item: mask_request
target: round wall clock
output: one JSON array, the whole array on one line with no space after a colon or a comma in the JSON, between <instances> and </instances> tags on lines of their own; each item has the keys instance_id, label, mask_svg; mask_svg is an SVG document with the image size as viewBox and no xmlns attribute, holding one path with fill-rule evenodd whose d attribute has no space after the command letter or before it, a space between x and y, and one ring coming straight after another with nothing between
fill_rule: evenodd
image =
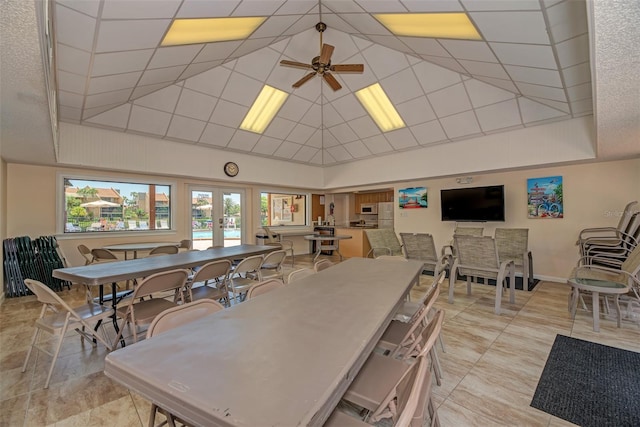
<instances>
[{"instance_id":1,"label":"round wall clock","mask_svg":"<svg viewBox=\"0 0 640 427\"><path fill-rule=\"evenodd\" d=\"M239 168L237 164L233 162L227 162L224 166L224 171L227 176L231 177L235 177L239 172Z\"/></svg>"}]
</instances>

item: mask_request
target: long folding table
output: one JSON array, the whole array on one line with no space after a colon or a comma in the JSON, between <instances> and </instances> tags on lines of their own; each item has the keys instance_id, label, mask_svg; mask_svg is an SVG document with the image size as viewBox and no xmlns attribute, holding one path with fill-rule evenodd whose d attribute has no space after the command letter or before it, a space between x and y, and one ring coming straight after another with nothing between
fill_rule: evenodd
<instances>
[{"instance_id":1,"label":"long folding table","mask_svg":"<svg viewBox=\"0 0 640 427\"><path fill-rule=\"evenodd\" d=\"M191 424L201 426L319 426L325 422L371 352L413 284L418 281L424 264L417 261L400 262L359 258L350 259L291 284L110 354L105 358L105 374Z\"/></svg>"}]
</instances>

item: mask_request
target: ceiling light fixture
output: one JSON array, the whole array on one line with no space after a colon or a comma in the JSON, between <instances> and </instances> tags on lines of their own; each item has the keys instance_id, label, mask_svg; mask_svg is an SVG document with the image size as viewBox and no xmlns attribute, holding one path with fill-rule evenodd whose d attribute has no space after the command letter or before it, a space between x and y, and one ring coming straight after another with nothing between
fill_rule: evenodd
<instances>
[{"instance_id":1,"label":"ceiling light fixture","mask_svg":"<svg viewBox=\"0 0 640 427\"><path fill-rule=\"evenodd\" d=\"M477 40L482 40L481 36L469 18L466 13L418 13L414 14L374 14L374 17L379 21L390 31L397 36L426 37Z\"/></svg>"},{"instance_id":2,"label":"ceiling light fixture","mask_svg":"<svg viewBox=\"0 0 640 427\"><path fill-rule=\"evenodd\" d=\"M405 124L378 82L372 85L360 90L355 93L357 97L367 111L382 131L385 132L405 127Z\"/></svg>"},{"instance_id":3,"label":"ceiling light fixture","mask_svg":"<svg viewBox=\"0 0 640 427\"><path fill-rule=\"evenodd\" d=\"M266 17L235 17L233 18L217 18L177 19L173 21L167 33L162 41L161 46L169 46L223 41L238 40L249 37L255 30L259 26L266 20Z\"/></svg>"},{"instance_id":4,"label":"ceiling light fixture","mask_svg":"<svg viewBox=\"0 0 640 427\"><path fill-rule=\"evenodd\" d=\"M241 129L260 134L262 134L286 100L288 96L288 93L267 85L265 85L242 122L240 126Z\"/></svg>"}]
</instances>

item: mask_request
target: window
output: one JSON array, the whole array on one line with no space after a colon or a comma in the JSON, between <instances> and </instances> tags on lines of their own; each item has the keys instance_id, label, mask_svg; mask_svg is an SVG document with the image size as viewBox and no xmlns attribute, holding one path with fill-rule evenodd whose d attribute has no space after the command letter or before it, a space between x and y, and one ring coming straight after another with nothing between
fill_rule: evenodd
<instances>
[{"instance_id":1,"label":"window","mask_svg":"<svg viewBox=\"0 0 640 427\"><path fill-rule=\"evenodd\" d=\"M64 233L89 232L136 232L152 230L171 230L171 185L129 182L122 182L64 177Z\"/></svg>"},{"instance_id":2,"label":"window","mask_svg":"<svg viewBox=\"0 0 640 427\"><path fill-rule=\"evenodd\" d=\"M266 226L307 226L307 195L302 194L274 193L263 192L261 195L261 225Z\"/></svg>"}]
</instances>

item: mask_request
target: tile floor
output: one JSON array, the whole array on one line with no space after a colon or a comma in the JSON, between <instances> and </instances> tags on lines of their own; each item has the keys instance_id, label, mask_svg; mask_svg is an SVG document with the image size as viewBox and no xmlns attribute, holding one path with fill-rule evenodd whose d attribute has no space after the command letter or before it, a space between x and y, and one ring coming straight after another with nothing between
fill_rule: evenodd
<instances>
[{"instance_id":1,"label":"tile floor","mask_svg":"<svg viewBox=\"0 0 640 427\"><path fill-rule=\"evenodd\" d=\"M518 291L514 305L503 302L501 316L493 314L493 287L474 284L472 295L467 297L463 283L457 284L454 304L448 304L446 286L436 305L446 311L443 333L446 352L439 350L444 372L442 387L434 386L434 394L442 426L563 426L571 424L529 406L548 354L557 333L640 352L640 327L624 321L622 329L616 329L614 320L603 320L600 333L593 332L590 313L579 310L575 320L571 319L567 311L567 286L559 283L542 282L531 292ZM20 372L31 335L33 320L39 315L40 305L32 296L5 300L0 307L0 426L143 426L147 424L150 404L142 398L107 378L102 373L106 351L103 347L81 346L78 336L65 342L48 390L42 389L51 358L41 353L32 359L25 374ZM79 287L63 293L63 297L74 305L82 302L85 294ZM420 296L431 282L431 276L422 276L421 284L411 292L414 297ZM296 256L296 268L312 266L311 256ZM289 265L284 273L292 271Z\"/></svg>"}]
</instances>

